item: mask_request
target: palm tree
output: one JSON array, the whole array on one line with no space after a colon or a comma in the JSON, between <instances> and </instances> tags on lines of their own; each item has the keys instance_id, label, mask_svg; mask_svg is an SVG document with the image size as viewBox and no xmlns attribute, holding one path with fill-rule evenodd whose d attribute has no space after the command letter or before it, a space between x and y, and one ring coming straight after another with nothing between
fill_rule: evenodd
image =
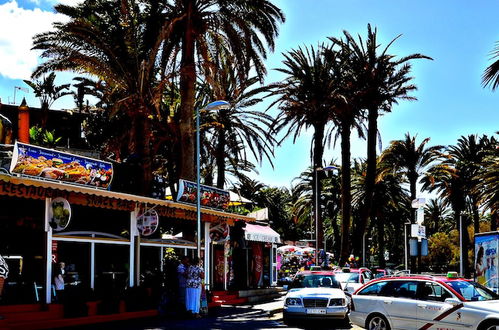
<instances>
[{"instance_id":1,"label":"palm tree","mask_svg":"<svg viewBox=\"0 0 499 330\"><path fill-rule=\"evenodd\" d=\"M270 105L278 104L280 112L276 119L275 132L285 131L283 140L292 134L294 143L302 132L308 129L313 129L312 144L310 154L314 171L323 165L323 156L325 144L331 140L331 129L328 135L328 125L332 122L334 109L340 96L335 93L340 83L338 76L340 72L335 67L339 64L333 60L331 56L326 57L323 46L319 46L317 50L313 46L296 49L284 54L285 59L283 63L285 67L276 70L286 75L283 80L270 86L272 91L271 96L277 96L277 99ZM321 191L320 183L324 173L320 170L317 174L318 182L313 184ZM318 234L323 235L321 218L318 218ZM322 243L323 239L320 235L317 242ZM315 201L315 189L312 196ZM319 217L320 213L315 216Z\"/></svg>"},{"instance_id":2,"label":"palm tree","mask_svg":"<svg viewBox=\"0 0 499 330\"><path fill-rule=\"evenodd\" d=\"M402 245L400 239L404 221L400 215L406 212L409 201L408 193L401 183L404 183L405 179L402 172L392 171L382 171L381 168L385 165L381 163L381 158L378 158L378 164L379 174L376 178L373 197L373 210L374 220L370 224L376 234L377 240L376 250L378 255L378 262L380 267L385 267L385 261L384 254L389 244L391 252L398 246ZM353 204L360 207L365 200L367 191L365 181L367 178L366 170L367 165L366 162L360 163L355 161L355 167L353 185ZM352 236L363 243L361 237Z\"/></svg>"},{"instance_id":3,"label":"palm tree","mask_svg":"<svg viewBox=\"0 0 499 330\"><path fill-rule=\"evenodd\" d=\"M163 41L170 35L174 21L164 20L164 7L157 2L113 1L96 0L87 1L75 6L61 5L55 6L55 10L69 19L65 22L55 23L52 31L41 33L34 37L34 49L42 51L41 56L47 60L34 71L33 76L37 77L49 71L70 71L89 74L102 80L108 90L113 92L113 113L123 112L129 119L127 123L127 139L121 139L121 143L127 148L128 154L139 160L140 168L138 190L147 195L151 187L152 178L151 133L152 122L160 120L160 107L163 89L166 79L166 75L159 66L163 57L167 56Z\"/></svg>"},{"instance_id":4,"label":"palm tree","mask_svg":"<svg viewBox=\"0 0 499 330\"><path fill-rule=\"evenodd\" d=\"M426 233L427 237L439 232L444 232L449 233L453 226L452 222L452 217L450 211L441 199L437 198L431 198L425 206L425 223L427 228Z\"/></svg>"},{"instance_id":5,"label":"palm tree","mask_svg":"<svg viewBox=\"0 0 499 330\"><path fill-rule=\"evenodd\" d=\"M365 42L359 34L358 41L347 31L343 31L345 40L330 37L330 40L340 44L350 52L348 59L352 72L350 73L356 77L350 81L355 82L357 90L356 97L360 99L358 103L363 109L367 109L368 128L367 133L367 157L366 198L363 204L362 214L356 236L364 234L371 213L376 173L376 149L378 134L378 118L381 114L391 112L393 105L398 104L398 100L417 100L408 94L418 88L410 82L414 78L409 76L411 69L410 61L416 59L432 59L420 54L414 54L398 59L393 55L387 53L390 47L401 35L391 40L385 48L381 49L377 39L377 29L372 29L369 23L367 27L368 33Z\"/></svg>"},{"instance_id":6,"label":"palm tree","mask_svg":"<svg viewBox=\"0 0 499 330\"><path fill-rule=\"evenodd\" d=\"M226 1L222 0L168 0L165 5L167 10L167 21L175 22L172 33L169 37L167 48L171 52L179 46L179 51L176 57L180 57L178 69L180 73L179 84L181 99L181 104L179 116L181 157L179 165L180 176L189 179L193 179L195 175L194 149L193 114L195 106L195 90L197 75L196 61L206 70L216 66L215 58L210 57L210 49L219 48L222 44L225 49L230 50L236 59L235 64L239 72L248 72L252 67L261 79L266 72L262 60L266 58L266 51L265 44L272 51L274 47L274 41L278 34L278 24L285 21L283 13L280 9L267 0Z\"/></svg>"},{"instance_id":7,"label":"palm tree","mask_svg":"<svg viewBox=\"0 0 499 330\"><path fill-rule=\"evenodd\" d=\"M427 167L437 160L443 147L438 145L436 146L426 147L431 138L426 138L418 145L416 141L416 136L412 136L407 132L404 140L400 140L392 141L389 147L385 150L381 156L381 162L386 166L384 170L389 171L396 172L400 171L408 181L411 201L417 198L417 182L419 178L423 173Z\"/></svg>"},{"instance_id":8,"label":"palm tree","mask_svg":"<svg viewBox=\"0 0 499 330\"><path fill-rule=\"evenodd\" d=\"M36 97L40 99L40 105L42 113L41 126L42 129L46 129L48 114L49 110L55 101L63 96L71 94L69 90L70 84L55 85L55 81L56 75L54 72L50 72L47 76L42 77L42 80L37 80L33 81L27 80L22 80L32 88L34 92Z\"/></svg>"},{"instance_id":9,"label":"palm tree","mask_svg":"<svg viewBox=\"0 0 499 330\"><path fill-rule=\"evenodd\" d=\"M204 98L227 100L231 105L231 109L206 114L202 113L205 132L210 138L204 139L207 143L211 141L209 148L215 157L217 178L216 184L218 188L223 188L226 182L226 165L229 160L233 166L248 161L247 152L251 152L254 159L260 163L266 158L272 166L273 148L276 142L274 137L271 133L271 127L274 119L269 115L261 111L251 110L263 100L258 95L266 88L254 87L259 81L257 76L241 80L238 74L234 70L230 60L226 61L221 69L211 78L216 89L205 83L204 93L208 95Z\"/></svg>"},{"instance_id":10,"label":"palm tree","mask_svg":"<svg viewBox=\"0 0 499 330\"><path fill-rule=\"evenodd\" d=\"M459 170L460 177L464 184L465 192L473 220L475 233L479 233L479 222L480 218L479 214L480 202L479 192L476 188L480 182L480 178L479 174L483 166L484 161L494 150L496 143L494 138L491 139L486 135L479 137L475 135L469 135L467 136L461 136L458 140L458 144L448 147L448 153L451 158L449 161Z\"/></svg>"},{"instance_id":11,"label":"palm tree","mask_svg":"<svg viewBox=\"0 0 499 330\"><path fill-rule=\"evenodd\" d=\"M463 216L463 213L466 209L466 201L467 197L466 190L466 182L462 170L463 168L456 159L449 155L441 162L435 164L430 167L425 175L421 180L423 184L423 189L431 191L436 191L442 199L445 206L451 206L454 218L454 225L458 228L462 216L463 229L468 227L470 222L467 216ZM467 229L462 231L463 245L467 251L469 242L469 237ZM466 276L469 276L468 262L468 258L463 258L463 267Z\"/></svg>"},{"instance_id":12,"label":"palm tree","mask_svg":"<svg viewBox=\"0 0 499 330\"><path fill-rule=\"evenodd\" d=\"M499 41L498 43L497 41L496 46L492 52L491 51L492 59L496 59L491 65L487 67L483 75L482 76L482 83L484 87L489 86L491 86L492 90L494 90L499 87Z\"/></svg>"},{"instance_id":13,"label":"palm tree","mask_svg":"<svg viewBox=\"0 0 499 330\"><path fill-rule=\"evenodd\" d=\"M499 213L499 156L498 151L496 148L494 152L484 159L483 165L478 176L479 179L476 188L475 188L480 197L484 207L490 210L491 214L491 230L493 231L497 230L497 221Z\"/></svg>"}]
</instances>

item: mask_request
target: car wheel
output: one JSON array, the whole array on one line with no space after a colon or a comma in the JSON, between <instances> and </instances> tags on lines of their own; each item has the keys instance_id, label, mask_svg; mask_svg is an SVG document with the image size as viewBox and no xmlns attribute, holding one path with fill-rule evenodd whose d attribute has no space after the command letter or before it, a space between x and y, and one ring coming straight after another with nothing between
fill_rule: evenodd
<instances>
[{"instance_id":1,"label":"car wheel","mask_svg":"<svg viewBox=\"0 0 499 330\"><path fill-rule=\"evenodd\" d=\"M367 327L365 327L369 330L390 330L390 326L387 320L384 316L377 314L370 317L367 322Z\"/></svg>"},{"instance_id":2,"label":"car wheel","mask_svg":"<svg viewBox=\"0 0 499 330\"><path fill-rule=\"evenodd\" d=\"M490 321L492 322L487 322L479 327L478 329L481 330L496 330L499 326L499 322L497 321Z\"/></svg>"}]
</instances>

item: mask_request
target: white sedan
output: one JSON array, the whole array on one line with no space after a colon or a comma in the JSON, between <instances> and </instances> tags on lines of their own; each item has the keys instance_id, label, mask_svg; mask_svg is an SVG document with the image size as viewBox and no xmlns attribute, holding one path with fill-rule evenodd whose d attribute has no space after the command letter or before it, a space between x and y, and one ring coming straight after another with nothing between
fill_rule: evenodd
<instances>
[{"instance_id":1,"label":"white sedan","mask_svg":"<svg viewBox=\"0 0 499 330\"><path fill-rule=\"evenodd\" d=\"M285 298L283 313L283 319L286 324L296 320L339 320L346 321L348 317L349 305L349 299L341 288L340 284L335 278L334 273L327 271L311 271L309 272L301 272L296 274L293 281L289 287L289 291Z\"/></svg>"},{"instance_id":2,"label":"white sedan","mask_svg":"<svg viewBox=\"0 0 499 330\"><path fill-rule=\"evenodd\" d=\"M467 329L490 330L499 329L499 296L490 290L475 282L457 277L454 273L447 276L407 276L384 278L370 282L355 293L352 297L350 319L353 324L370 329L384 330L395 329Z\"/></svg>"}]
</instances>

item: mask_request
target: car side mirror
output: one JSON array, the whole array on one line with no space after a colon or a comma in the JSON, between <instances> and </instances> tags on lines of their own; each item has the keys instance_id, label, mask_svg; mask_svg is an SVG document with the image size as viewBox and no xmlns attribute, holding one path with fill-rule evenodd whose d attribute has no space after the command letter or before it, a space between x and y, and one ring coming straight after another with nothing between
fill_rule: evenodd
<instances>
[{"instance_id":1,"label":"car side mirror","mask_svg":"<svg viewBox=\"0 0 499 330\"><path fill-rule=\"evenodd\" d=\"M287 291L288 289L289 291L289 287L286 283L284 286L283 284L283 290Z\"/></svg>"},{"instance_id":2,"label":"car side mirror","mask_svg":"<svg viewBox=\"0 0 499 330\"><path fill-rule=\"evenodd\" d=\"M445 298L445 303L450 304L454 306L459 305L457 304L461 304L461 301L459 299L455 298L447 298L446 300Z\"/></svg>"}]
</instances>

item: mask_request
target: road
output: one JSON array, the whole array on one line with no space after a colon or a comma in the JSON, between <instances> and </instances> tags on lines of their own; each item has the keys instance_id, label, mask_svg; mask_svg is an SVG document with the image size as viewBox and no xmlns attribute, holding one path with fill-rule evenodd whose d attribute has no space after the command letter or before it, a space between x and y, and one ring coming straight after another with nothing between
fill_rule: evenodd
<instances>
[{"instance_id":1,"label":"road","mask_svg":"<svg viewBox=\"0 0 499 330\"><path fill-rule=\"evenodd\" d=\"M223 306L209 315L200 319L160 318L153 318L138 320L133 320L67 328L69 330L109 330L113 329L128 330L155 330L194 329L198 330L205 329L236 329L240 330L261 329L287 329L291 330L300 329L363 329L358 327L346 324L322 323L314 323L299 325L296 327L288 327L282 323L282 299L269 303L255 305L239 306Z\"/></svg>"}]
</instances>

